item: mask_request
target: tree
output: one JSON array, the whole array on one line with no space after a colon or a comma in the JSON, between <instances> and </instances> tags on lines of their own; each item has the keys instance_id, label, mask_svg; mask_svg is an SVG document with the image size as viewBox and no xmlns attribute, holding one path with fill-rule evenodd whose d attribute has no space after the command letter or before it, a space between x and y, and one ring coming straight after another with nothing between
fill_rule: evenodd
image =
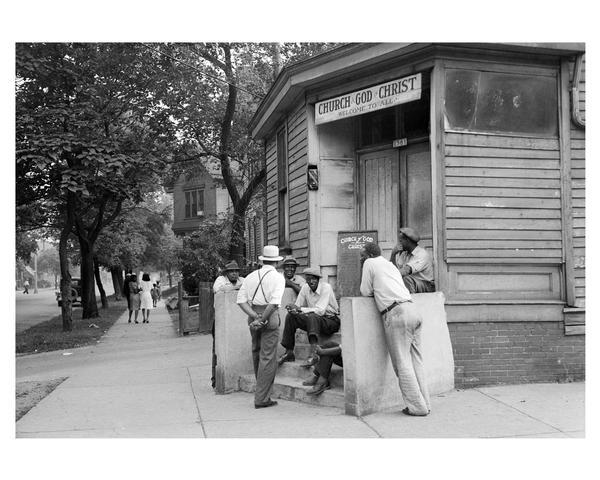
<instances>
[{"instance_id":1,"label":"tree","mask_svg":"<svg viewBox=\"0 0 600 480\"><path fill-rule=\"evenodd\" d=\"M217 161L233 207L232 224L228 257L244 264L244 217L252 198L265 180L266 171L262 147L254 142L249 136L248 125L260 101L268 90L282 63L316 54L330 48L332 44L240 44L217 43L213 44L173 44L150 47L155 51L160 51L165 60L162 65L166 72L172 72L167 82L159 87L158 92L176 124L177 133L184 142L174 159L189 167L189 163Z\"/></svg>"},{"instance_id":2,"label":"tree","mask_svg":"<svg viewBox=\"0 0 600 480\"><path fill-rule=\"evenodd\" d=\"M58 277L60 274L60 260L58 250L53 246L52 246L41 251L38 256L37 264L38 270L42 272L46 272L54 275L54 281L56 289L58 282Z\"/></svg>"},{"instance_id":3,"label":"tree","mask_svg":"<svg viewBox=\"0 0 600 480\"><path fill-rule=\"evenodd\" d=\"M156 189L169 152L167 141L170 122L161 109L152 91L156 69L152 69L147 50L133 44L17 44L17 208L35 204L38 215L31 219L32 226L52 228L59 232L59 252L61 263L61 288L64 298L69 298L70 285L66 249L72 234L78 239L81 256L83 319L98 316L94 288L94 246L102 230L119 216L124 201L141 202L145 191ZM71 302L63 302L63 330L71 330Z\"/></svg>"}]
</instances>

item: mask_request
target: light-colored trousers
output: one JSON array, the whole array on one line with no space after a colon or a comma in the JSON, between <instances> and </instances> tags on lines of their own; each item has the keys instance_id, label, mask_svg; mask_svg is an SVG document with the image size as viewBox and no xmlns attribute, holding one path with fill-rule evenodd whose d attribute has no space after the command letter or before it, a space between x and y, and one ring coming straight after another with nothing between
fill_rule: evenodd
<instances>
[{"instance_id":1,"label":"light-colored trousers","mask_svg":"<svg viewBox=\"0 0 600 480\"><path fill-rule=\"evenodd\" d=\"M256 379L255 404L264 404L270 400L271 389L277 372L277 360L276 356L279 337L279 327L280 321L278 311L274 311L269 319L269 323L264 329L257 331L251 330L253 367ZM265 307L254 306L255 311L260 312L264 311Z\"/></svg>"},{"instance_id":2,"label":"light-colored trousers","mask_svg":"<svg viewBox=\"0 0 600 480\"><path fill-rule=\"evenodd\" d=\"M411 414L418 415L427 415L430 410L430 400L424 371L424 367L421 350L421 333L422 319L416 308L412 302L403 302L382 316L386 341L392 364L399 381L400 388L403 399Z\"/></svg>"}]
</instances>

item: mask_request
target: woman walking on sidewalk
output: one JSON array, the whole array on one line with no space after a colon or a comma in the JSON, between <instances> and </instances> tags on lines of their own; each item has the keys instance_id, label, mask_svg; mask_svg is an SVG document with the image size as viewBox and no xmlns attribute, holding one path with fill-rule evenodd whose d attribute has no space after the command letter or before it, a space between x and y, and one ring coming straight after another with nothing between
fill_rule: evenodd
<instances>
[{"instance_id":1,"label":"woman walking on sidewalk","mask_svg":"<svg viewBox=\"0 0 600 480\"><path fill-rule=\"evenodd\" d=\"M153 287L150 277L148 273L144 273L142 279L140 286L141 290L141 306L143 319L143 323L149 323L149 319L150 311L153 307L152 291Z\"/></svg>"},{"instance_id":2,"label":"woman walking on sidewalk","mask_svg":"<svg viewBox=\"0 0 600 480\"><path fill-rule=\"evenodd\" d=\"M129 318L128 323L131 323L131 318L132 312L135 312L135 323L139 323L138 318L140 306L140 290L136 275L132 275L129 284Z\"/></svg>"}]
</instances>

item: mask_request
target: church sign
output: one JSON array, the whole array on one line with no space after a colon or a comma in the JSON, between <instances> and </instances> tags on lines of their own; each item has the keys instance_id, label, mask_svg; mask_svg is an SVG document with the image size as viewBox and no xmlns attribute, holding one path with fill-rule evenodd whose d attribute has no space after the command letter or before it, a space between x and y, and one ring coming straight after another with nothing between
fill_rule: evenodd
<instances>
[{"instance_id":1,"label":"church sign","mask_svg":"<svg viewBox=\"0 0 600 480\"><path fill-rule=\"evenodd\" d=\"M421 95L421 73L405 77L333 98L319 102L315 106L315 124L317 125L382 109L420 99Z\"/></svg>"}]
</instances>

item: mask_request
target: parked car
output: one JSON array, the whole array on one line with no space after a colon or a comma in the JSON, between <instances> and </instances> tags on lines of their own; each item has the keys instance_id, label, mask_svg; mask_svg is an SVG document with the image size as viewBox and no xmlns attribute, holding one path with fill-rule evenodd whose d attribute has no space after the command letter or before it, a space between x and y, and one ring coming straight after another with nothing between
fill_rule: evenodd
<instances>
[{"instance_id":1,"label":"parked car","mask_svg":"<svg viewBox=\"0 0 600 480\"><path fill-rule=\"evenodd\" d=\"M81 297L82 287L80 278L71 278L71 298L73 306L81 305ZM56 294L56 299L59 307L62 306L61 295L60 290L55 292Z\"/></svg>"}]
</instances>

